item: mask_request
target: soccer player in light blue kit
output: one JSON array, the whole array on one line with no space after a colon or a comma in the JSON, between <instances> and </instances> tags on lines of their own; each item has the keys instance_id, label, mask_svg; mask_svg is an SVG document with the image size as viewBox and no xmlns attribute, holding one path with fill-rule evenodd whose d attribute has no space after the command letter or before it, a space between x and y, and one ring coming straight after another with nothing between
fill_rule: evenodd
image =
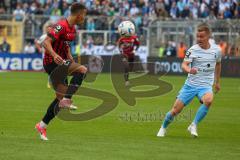
<instances>
[{"instance_id":1,"label":"soccer player in light blue kit","mask_svg":"<svg viewBox=\"0 0 240 160\"><path fill-rule=\"evenodd\" d=\"M175 102L171 110L167 113L160 129L157 135L159 137L164 137L166 134L166 130L168 126L173 120L175 116L181 112L183 108L189 104L193 99L196 96L202 103L199 108L197 112L193 121L188 128L188 130L192 136L197 137L198 135L197 130L197 126L202 119L206 116L212 103L213 99L213 94L212 89L213 83L217 93L220 89L220 84L221 62L221 50L217 45L213 43L209 43L209 39L211 35L210 29L208 25L203 23L197 26L197 44L192 46L186 53L185 58L182 64L183 71L188 73L188 77L179 93Z\"/></svg>"}]
</instances>

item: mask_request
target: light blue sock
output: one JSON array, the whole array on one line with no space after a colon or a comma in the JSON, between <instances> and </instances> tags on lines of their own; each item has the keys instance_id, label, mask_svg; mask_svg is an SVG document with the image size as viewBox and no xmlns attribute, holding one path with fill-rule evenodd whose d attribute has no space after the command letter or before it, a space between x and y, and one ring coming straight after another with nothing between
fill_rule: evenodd
<instances>
[{"instance_id":1,"label":"light blue sock","mask_svg":"<svg viewBox=\"0 0 240 160\"><path fill-rule=\"evenodd\" d=\"M173 121L174 117L173 115L172 117L170 110L166 115L164 121L162 125L163 128L167 128L168 125Z\"/></svg>"},{"instance_id":2,"label":"light blue sock","mask_svg":"<svg viewBox=\"0 0 240 160\"><path fill-rule=\"evenodd\" d=\"M193 122L197 125L207 114L208 112L208 107L206 105L202 104L199 108L197 112Z\"/></svg>"}]
</instances>

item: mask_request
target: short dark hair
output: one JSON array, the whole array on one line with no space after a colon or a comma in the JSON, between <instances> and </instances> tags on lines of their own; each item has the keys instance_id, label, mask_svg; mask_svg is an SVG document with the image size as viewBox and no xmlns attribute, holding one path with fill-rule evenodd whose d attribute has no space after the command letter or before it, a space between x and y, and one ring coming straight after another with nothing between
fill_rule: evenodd
<instances>
[{"instance_id":1,"label":"short dark hair","mask_svg":"<svg viewBox=\"0 0 240 160\"><path fill-rule=\"evenodd\" d=\"M200 32L205 31L206 33L211 34L211 30L209 25L206 23L202 23L197 26L197 31Z\"/></svg>"},{"instance_id":2,"label":"short dark hair","mask_svg":"<svg viewBox=\"0 0 240 160\"><path fill-rule=\"evenodd\" d=\"M84 4L76 2L74 2L71 6L71 14L75 14L79 12L79 11L86 10L87 9Z\"/></svg>"}]
</instances>

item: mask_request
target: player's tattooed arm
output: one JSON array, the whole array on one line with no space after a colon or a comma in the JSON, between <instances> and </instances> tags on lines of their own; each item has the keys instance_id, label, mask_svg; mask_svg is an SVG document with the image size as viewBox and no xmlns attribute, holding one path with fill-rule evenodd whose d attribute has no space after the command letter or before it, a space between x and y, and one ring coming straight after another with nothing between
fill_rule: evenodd
<instances>
[{"instance_id":1,"label":"player's tattooed arm","mask_svg":"<svg viewBox=\"0 0 240 160\"><path fill-rule=\"evenodd\" d=\"M71 47L68 47L67 58L72 62L74 62L74 60L71 53L70 48Z\"/></svg>"},{"instance_id":2,"label":"player's tattooed arm","mask_svg":"<svg viewBox=\"0 0 240 160\"><path fill-rule=\"evenodd\" d=\"M47 52L46 53L50 54L53 58L55 63L57 64L61 64L63 63L63 59L53 50L52 45L52 37L51 39L48 35L45 40L44 40L42 44L44 48L45 48Z\"/></svg>"}]
</instances>

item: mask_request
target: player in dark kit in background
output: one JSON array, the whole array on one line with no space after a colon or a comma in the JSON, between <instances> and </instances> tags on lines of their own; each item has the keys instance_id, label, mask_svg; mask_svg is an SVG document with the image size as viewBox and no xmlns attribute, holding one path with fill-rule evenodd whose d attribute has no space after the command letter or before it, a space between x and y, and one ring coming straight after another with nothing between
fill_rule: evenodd
<instances>
[{"instance_id":1,"label":"player in dark kit in background","mask_svg":"<svg viewBox=\"0 0 240 160\"><path fill-rule=\"evenodd\" d=\"M68 67L68 74L73 76L67 89L63 93L59 93L56 89L56 97L53 101L48 108L47 112L41 121L37 123L35 127L39 133L42 140L48 140L46 133L46 128L49 123L55 116L59 112L60 108L69 108L72 102L71 99L72 95L77 91L82 82L87 71L86 67L74 62L73 58L70 52L70 48L69 43L75 39L76 33L75 25L82 24L84 23L85 18L87 11L86 7L80 3L73 3L71 6L71 14L67 19L63 19L59 21L48 29L47 36L45 40L43 41L43 45L45 49L45 53L44 57L43 64L45 70L49 75L60 66L64 65ZM57 84L57 88L62 86Z\"/></svg>"},{"instance_id":2,"label":"player in dark kit in background","mask_svg":"<svg viewBox=\"0 0 240 160\"><path fill-rule=\"evenodd\" d=\"M125 85L128 86L130 85L129 80L129 71L132 71L134 64L134 56L136 51L139 47L140 43L137 36L133 35L134 36L122 36L118 41L118 45L122 58L122 60L124 64L124 73Z\"/></svg>"}]
</instances>

